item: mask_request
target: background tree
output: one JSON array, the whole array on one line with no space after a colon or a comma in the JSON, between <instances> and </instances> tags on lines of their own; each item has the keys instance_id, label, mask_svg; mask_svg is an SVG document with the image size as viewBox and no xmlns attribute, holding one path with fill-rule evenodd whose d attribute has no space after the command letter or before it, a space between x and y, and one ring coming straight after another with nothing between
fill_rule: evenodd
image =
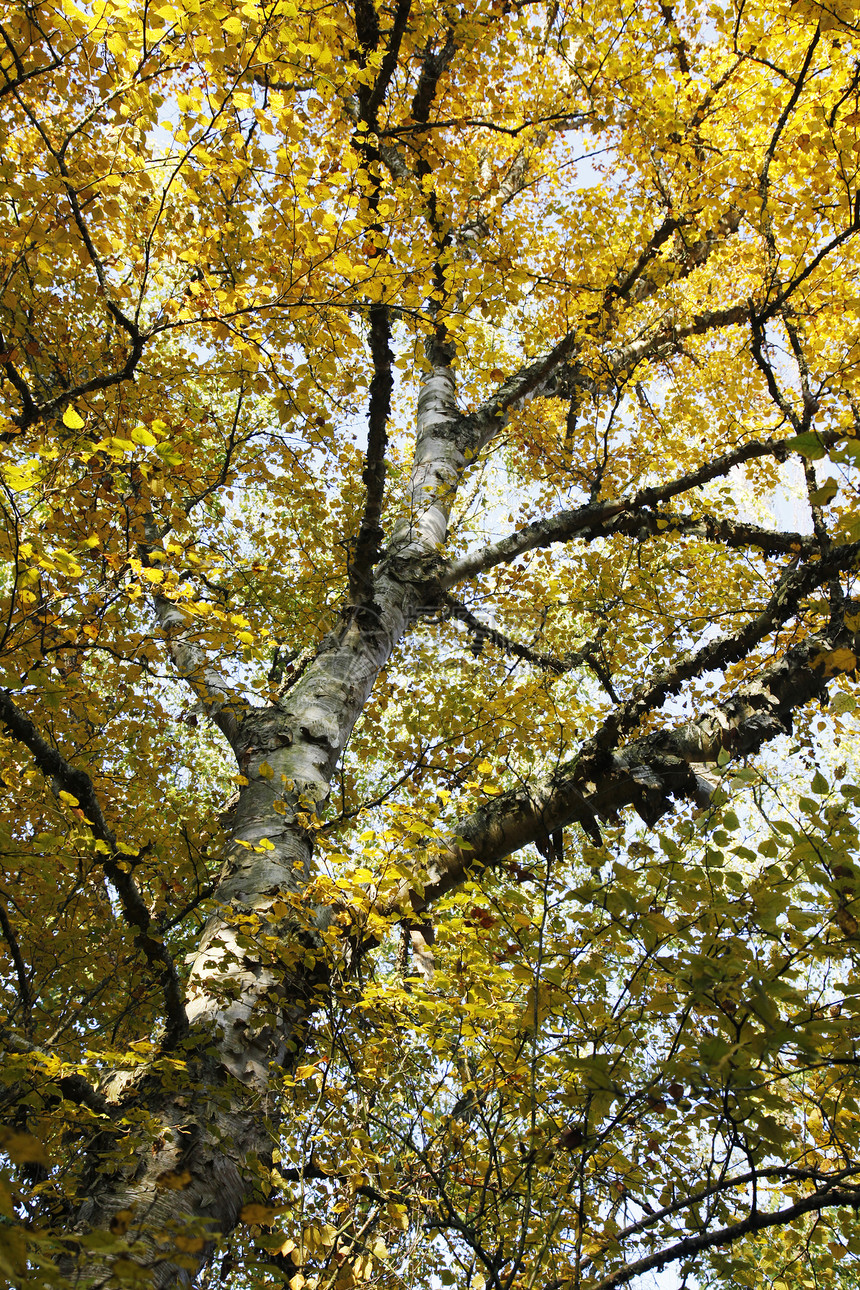
<instances>
[{"instance_id":1,"label":"background tree","mask_svg":"<svg viewBox=\"0 0 860 1290\"><path fill-rule=\"evenodd\" d=\"M859 1252L857 812L852 684L860 646L857 395L860 67L854 7L796 3L439 3L55 0L2 5L0 60L2 487L2 1042L2 1274L15 1286L214 1285L586 1287L609 1290L669 1265L715 1285L839 1280Z\"/></svg>"}]
</instances>

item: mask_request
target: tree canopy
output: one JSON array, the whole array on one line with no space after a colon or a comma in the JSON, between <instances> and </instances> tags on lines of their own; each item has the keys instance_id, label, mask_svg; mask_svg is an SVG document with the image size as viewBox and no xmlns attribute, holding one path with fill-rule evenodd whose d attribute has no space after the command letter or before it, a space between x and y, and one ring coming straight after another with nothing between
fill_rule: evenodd
<instances>
[{"instance_id":1,"label":"tree canopy","mask_svg":"<svg viewBox=\"0 0 860 1290\"><path fill-rule=\"evenodd\" d=\"M227 1290L464 1287L468 1290L614 1290L666 1269L701 1286L845 1286L860 1255L860 937L855 675L860 653L860 258L860 22L855 0L591 0L82 0L6 0L0 7L0 791L0 1277L18 1289L205 1286Z\"/></svg>"}]
</instances>

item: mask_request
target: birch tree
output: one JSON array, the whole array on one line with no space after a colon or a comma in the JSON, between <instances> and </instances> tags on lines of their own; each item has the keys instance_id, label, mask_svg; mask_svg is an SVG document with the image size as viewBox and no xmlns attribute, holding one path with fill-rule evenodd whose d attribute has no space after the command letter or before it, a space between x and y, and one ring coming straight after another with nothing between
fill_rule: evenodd
<instances>
[{"instance_id":1,"label":"birch tree","mask_svg":"<svg viewBox=\"0 0 860 1290\"><path fill-rule=\"evenodd\" d=\"M313 4L298 0L5 0L0 25L0 335L2 535L0 982L2 1002L0 1273L14 1286L467 1286L479 1290L611 1290L666 1267L706 1284L836 1284L860 1250L853 1217L860 1198L854 677L860 645L858 150L860 84L853 4L533 0Z\"/></svg>"}]
</instances>

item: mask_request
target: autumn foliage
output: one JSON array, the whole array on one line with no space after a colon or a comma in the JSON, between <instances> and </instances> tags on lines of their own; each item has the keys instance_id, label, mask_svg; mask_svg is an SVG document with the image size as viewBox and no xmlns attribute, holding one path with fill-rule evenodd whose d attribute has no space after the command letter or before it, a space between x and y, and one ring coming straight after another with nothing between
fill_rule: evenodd
<instances>
[{"instance_id":1,"label":"autumn foliage","mask_svg":"<svg viewBox=\"0 0 860 1290\"><path fill-rule=\"evenodd\" d=\"M614 1290L662 1268L706 1286L846 1286L860 1257L860 938L856 676L860 645L860 29L854 1L447 0L2 0L0 26L0 1280L21 1290L111 1287L337 1290L461 1286L471 1290Z\"/></svg>"}]
</instances>

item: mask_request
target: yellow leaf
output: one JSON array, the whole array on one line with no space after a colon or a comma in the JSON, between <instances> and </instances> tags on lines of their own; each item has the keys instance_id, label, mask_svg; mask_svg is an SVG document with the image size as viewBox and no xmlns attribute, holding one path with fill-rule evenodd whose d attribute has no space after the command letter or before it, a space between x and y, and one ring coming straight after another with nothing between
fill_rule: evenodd
<instances>
[{"instance_id":1,"label":"yellow leaf","mask_svg":"<svg viewBox=\"0 0 860 1290\"><path fill-rule=\"evenodd\" d=\"M114 1284L143 1286L149 1278L147 1270L135 1260L120 1256L112 1264L112 1280Z\"/></svg>"},{"instance_id":2,"label":"yellow leaf","mask_svg":"<svg viewBox=\"0 0 860 1290\"><path fill-rule=\"evenodd\" d=\"M155 437L145 426L138 426L131 431L130 438L135 443L144 446L154 446L157 442Z\"/></svg>"},{"instance_id":3,"label":"yellow leaf","mask_svg":"<svg viewBox=\"0 0 860 1290\"><path fill-rule=\"evenodd\" d=\"M388 1205L388 1215L392 1222L401 1230L408 1230L409 1224L409 1216L406 1206L399 1204ZM473 1278L473 1286L477 1278Z\"/></svg>"},{"instance_id":4,"label":"yellow leaf","mask_svg":"<svg viewBox=\"0 0 860 1290\"><path fill-rule=\"evenodd\" d=\"M825 675L832 676L840 672L849 672L854 670L857 665L857 658L853 651L846 648L840 648L833 651L821 653L816 660L814 666L823 666Z\"/></svg>"},{"instance_id":5,"label":"yellow leaf","mask_svg":"<svg viewBox=\"0 0 860 1290\"><path fill-rule=\"evenodd\" d=\"M269 1223L280 1211L276 1208L256 1203L249 1203L242 1208L239 1216L241 1221L247 1224L258 1224Z\"/></svg>"},{"instance_id":6,"label":"yellow leaf","mask_svg":"<svg viewBox=\"0 0 860 1290\"><path fill-rule=\"evenodd\" d=\"M17 1132L7 1127L0 1127L0 1147L9 1157L14 1164L26 1164L30 1163L50 1166L50 1161L44 1146L41 1141L32 1135L24 1132Z\"/></svg>"},{"instance_id":7,"label":"yellow leaf","mask_svg":"<svg viewBox=\"0 0 860 1290\"><path fill-rule=\"evenodd\" d=\"M75 558L71 553L57 547L53 553L53 559L56 566L64 573L71 576L79 576L82 571L81 567Z\"/></svg>"},{"instance_id":8,"label":"yellow leaf","mask_svg":"<svg viewBox=\"0 0 860 1290\"><path fill-rule=\"evenodd\" d=\"M176 1236L175 1243L178 1249L191 1253L198 1253L203 1249L205 1242L203 1237L192 1237Z\"/></svg>"},{"instance_id":9,"label":"yellow leaf","mask_svg":"<svg viewBox=\"0 0 860 1290\"><path fill-rule=\"evenodd\" d=\"M64 790L60 790L58 794L59 799L68 805L74 807L79 806L79 799L73 795Z\"/></svg>"},{"instance_id":10,"label":"yellow leaf","mask_svg":"<svg viewBox=\"0 0 860 1290\"><path fill-rule=\"evenodd\" d=\"M63 415L63 424L68 428L74 430L79 430L84 427L85 422L73 407L68 406Z\"/></svg>"},{"instance_id":11,"label":"yellow leaf","mask_svg":"<svg viewBox=\"0 0 860 1290\"><path fill-rule=\"evenodd\" d=\"M110 1223L110 1231L115 1235L124 1235L128 1230L133 1215L131 1209L124 1209L116 1212L113 1216Z\"/></svg>"}]
</instances>

